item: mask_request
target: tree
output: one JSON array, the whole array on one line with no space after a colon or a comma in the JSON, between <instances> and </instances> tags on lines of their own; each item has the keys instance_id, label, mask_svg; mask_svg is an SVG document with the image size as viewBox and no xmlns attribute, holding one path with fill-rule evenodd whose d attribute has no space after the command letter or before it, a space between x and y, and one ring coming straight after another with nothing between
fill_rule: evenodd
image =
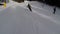
<instances>
[{"instance_id":1,"label":"tree","mask_svg":"<svg viewBox=\"0 0 60 34\"><path fill-rule=\"evenodd\" d=\"M12 0L17 2L21 3L19 2L24 2L24 0Z\"/></svg>"}]
</instances>

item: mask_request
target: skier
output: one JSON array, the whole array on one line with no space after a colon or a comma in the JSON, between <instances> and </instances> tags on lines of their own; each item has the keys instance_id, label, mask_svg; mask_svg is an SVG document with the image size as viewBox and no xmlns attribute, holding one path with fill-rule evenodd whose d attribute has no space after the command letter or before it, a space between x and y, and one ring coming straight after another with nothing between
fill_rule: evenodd
<instances>
[{"instance_id":1,"label":"skier","mask_svg":"<svg viewBox=\"0 0 60 34\"><path fill-rule=\"evenodd\" d=\"M32 13L32 10L30 4L27 5L27 6Z\"/></svg>"},{"instance_id":2,"label":"skier","mask_svg":"<svg viewBox=\"0 0 60 34\"><path fill-rule=\"evenodd\" d=\"M29 1L24 1L29 10L32 12L31 5L30 6Z\"/></svg>"},{"instance_id":3,"label":"skier","mask_svg":"<svg viewBox=\"0 0 60 34\"><path fill-rule=\"evenodd\" d=\"M54 7L54 9L52 10L54 10L53 14L55 14L56 10L56 7Z\"/></svg>"}]
</instances>

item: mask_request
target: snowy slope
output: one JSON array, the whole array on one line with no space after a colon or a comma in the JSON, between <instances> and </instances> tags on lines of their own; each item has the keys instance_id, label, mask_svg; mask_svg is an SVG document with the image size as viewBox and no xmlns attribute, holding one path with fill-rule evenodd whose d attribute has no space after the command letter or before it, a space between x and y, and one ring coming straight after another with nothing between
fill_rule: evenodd
<instances>
[{"instance_id":1,"label":"snowy slope","mask_svg":"<svg viewBox=\"0 0 60 34\"><path fill-rule=\"evenodd\" d=\"M56 14L53 14L53 10L54 6L50 6L45 4L34 1L33 1L31 2L30 2L33 12L39 15L41 15L53 21L57 24L60 24L60 10L57 6ZM28 9L25 4L26 3L19 3L18 5L26 9ZM45 6L42 6L43 5Z\"/></svg>"},{"instance_id":2,"label":"snowy slope","mask_svg":"<svg viewBox=\"0 0 60 34\"><path fill-rule=\"evenodd\" d=\"M10 7L0 12L0 34L60 34L60 25L59 25L55 23L53 23L55 22L48 19L43 17L44 16L39 16L38 14L31 12L30 11L19 6L14 6L17 8Z\"/></svg>"},{"instance_id":3,"label":"snowy slope","mask_svg":"<svg viewBox=\"0 0 60 34\"><path fill-rule=\"evenodd\" d=\"M43 8L41 9L38 8L38 9L34 7L32 7L33 11L34 12L30 12L27 8L28 7L24 6L24 3L19 3L13 2L16 3L8 7L3 10L0 11L0 34L60 34L60 26L59 22L60 20L56 17L60 17L55 14L54 16L51 11L51 15L50 12L47 11L49 10L45 11L46 9ZM53 20L56 19L58 20ZM38 6L37 5L37 7L38 7ZM46 12L47 12L47 13L46 14ZM53 19L53 17L54 17L54 18Z\"/></svg>"},{"instance_id":4,"label":"snowy slope","mask_svg":"<svg viewBox=\"0 0 60 34\"><path fill-rule=\"evenodd\" d=\"M39 2L31 2L32 8L37 11L37 12L45 15L46 16L50 17L50 19L52 19L58 22L55 23L60 24L60 8L57 7L56 10L56 14L53 14L53 10L54 6L50 6ZM43 6L42 7L42 5L43 5Z\"/></svg>"}]
</instances>

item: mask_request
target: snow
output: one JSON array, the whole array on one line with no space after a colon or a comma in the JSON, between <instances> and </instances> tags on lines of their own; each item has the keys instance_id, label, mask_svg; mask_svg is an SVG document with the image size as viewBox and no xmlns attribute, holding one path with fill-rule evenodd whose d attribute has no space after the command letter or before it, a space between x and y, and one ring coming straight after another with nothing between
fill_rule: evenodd
<instances>
[{"instance_id":1,"label":"snow","mask_svg":"<svg viewBox=\"0 0 60 34\"><path fill-rule=\"evenodd\" d=\"M60 34L60 16L58 14L59 11L57 11L55 15L52 13L53 10L51 8L53 7L49 6L50 8L48 9L48 7L46 7L46 5L45 5L46 9L40 6L40 8L38 8L39 7L39 3L35 1L34 2L31 2L32 10L33 10L33 12L30 12L27 7L24 5L24 3L17 3L17 2L12 2L7 4L7 7L6 8L4 8L4 10L3 9L0 11L0 34ZM36 3L33 5L33 3ZM11 3L13 3L12 5ZM37 3L37 5L35 5ZM10 4L11 4L11 5ZM50 10L51 9L51 10ZM59 10L59 9L58 9Z\"/></svg>"},{"instance_id":2,"label":"snow","mask_svg":"<svg viewBox=\"0 0 60 34\"><path fill-rule=\"evenodd\" d=\"M39 2L31 2L31 4L34 10L41 14L41 13L49 17L51 18L49 19L52 19L58 22L55 23L60 24L60 8L57 7L56 10L56 14L53 14L53 10L54 6L50 6ZM45 5L43 7L40 5ZM34 3L35 3L35 4L34 5Z\"/></svg>"}]
</instances>

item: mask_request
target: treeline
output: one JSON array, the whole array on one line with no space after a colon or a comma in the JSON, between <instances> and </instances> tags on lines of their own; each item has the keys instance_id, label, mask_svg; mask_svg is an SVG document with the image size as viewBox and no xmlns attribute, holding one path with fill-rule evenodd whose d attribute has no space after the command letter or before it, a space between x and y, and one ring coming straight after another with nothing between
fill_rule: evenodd
<instances>
[{"instance_id":1,"label":"treeline","mask_svg":"<svg viewBox=\"0 0 60 34\"><path fill-rule=\"evenodd\" d=\"M56 6L60 7L60 0L39 0L37 1L43 2L50 5L55 6Z\"/></svg>"},{"instance_id":2,"label":"treeline","mask_svg":"<svg viewBox=\"0 0 60 34\"><path fill-rule=\"evenodd\" d=\"M24 0L23 0L12 0L17 2L19 2L17 3L24 2Z\"/></svg>"}]
</instances>

